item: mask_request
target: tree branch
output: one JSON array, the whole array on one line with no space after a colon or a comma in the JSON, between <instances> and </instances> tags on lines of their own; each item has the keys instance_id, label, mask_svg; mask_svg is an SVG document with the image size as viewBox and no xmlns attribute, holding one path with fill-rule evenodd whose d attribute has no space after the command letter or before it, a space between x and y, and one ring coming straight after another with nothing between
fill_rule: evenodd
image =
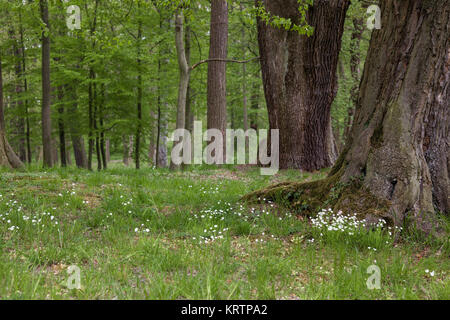
<instances>
[{"instance_id":1,"label":"tree branch","mask_svg":"<svg viewBox=\"0 0 450 320\"><path fill-rule=\"evenodd\" d=\"M191 70L193 70L197 68L199 66L206 63L213 62L217 61L217 62L236 63L241 63L239 64L247 63L251 62L255 60L259 60L261 58L259 57L255 57L248 60L243 61L231 59L219 59L221 58L213 59L209 59L203 60L197 63L190 67Z\"/></svg>"}]
</instances>

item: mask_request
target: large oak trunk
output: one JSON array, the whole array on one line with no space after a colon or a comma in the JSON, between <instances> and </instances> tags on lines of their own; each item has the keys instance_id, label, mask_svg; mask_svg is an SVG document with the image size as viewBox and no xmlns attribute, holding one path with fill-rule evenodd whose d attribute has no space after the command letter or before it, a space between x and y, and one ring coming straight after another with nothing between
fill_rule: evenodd
<instances>
[{"instance_id":1,"label":"large oak trunk","mask_svg":"<svg viewBox=\"0 0 450 320\"><path fill-rule=\"evenodd\" d=\"M217 129L221 131L224 138L226 133L227 121L226 85L226 61L209 61L208 66L207 109L207 129ZM211 7L210 45L209 59L227 59L228 31L228 6L226 0L211 0ZM224 152L224 158L226 153Z\"/></svg>"},{"instance_id":2,"label":"large oak trunk","mask_svg":"<svg viewBox=\"0 0 450 320\"><path fill-rule=\"evenodd\" d=\"M258 36L265 94L266 98L271 129L280 129L280 169L294 168L311 171L331 166L335 159L333 148L331 129L331 106L337 92L337 77L336 73L346 13L349 5L349 0L316 0L307 13L308 24L315 28L312 36L301 35L294 31L288 31L270 26L258 18ZM285 18L290 18L293 22L298 23L300 16L297 0L266 0L262 2L269 13Z\"/></svg>"},{"instance_id":3,"label":"large oak trunk","mask_svg":"<svg viewBox=\"0 0 450 320\"><path fill-rule=\"evenodd\" d=\"M341 209L348 213L358 213L370 220L382 217L400 226L408 220L413 221L419 229L430 233L435 226L435 211L450 214L449 196L450 192L449 176L450 158L449 147L450 143L449 126L450 119L449 96L450 57L449 40L449 22L450 0L423 1L409 0L402 1L382 0L381 4L382 16L382 28L373 33L362 79L355 117L348 145L327 179L312 183L279 185L257 192L252 196L271 195L278 193L291 194L294 188L299 196L291 201L294 205L307 201L317 209L326 201L336 209Z\"/></svg>"},{"instance_id":4,"label":"large oak trunk","mask_svg":"<svg viewBox=\"0 0 450 320\"><path fill-rule=\"evenodd\" d=\"M448 130L450 117L449 98L449 66L450 60L449 37L449 22L450 0L424 1L403 1L385 0L381 2L382 18L382 29L373 33L362 81L355 119L351 134L351 144L343 159L342 168L342 181L348 181L350 177L363 176L363 185L378 198L389 201L389 215L397 222L403 221L407 214L412 214L417 222L424 222L425 213L434 212L435 208L443 212L449 213L449 134ZM423 228L428 229L429 225L422 224Z\"/></svg>"}]
</instances>

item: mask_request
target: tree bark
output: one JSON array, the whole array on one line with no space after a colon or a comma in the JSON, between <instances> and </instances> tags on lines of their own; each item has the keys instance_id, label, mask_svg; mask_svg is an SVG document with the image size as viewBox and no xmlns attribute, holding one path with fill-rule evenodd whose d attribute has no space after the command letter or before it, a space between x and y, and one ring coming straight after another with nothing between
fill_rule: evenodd
<instances>
[{"instance_id":1,"label":"tree bark","mask_svg":"<svg viewBox=\"0 0 450 320\"><path fill-rule=\"evenodd\" d=\"M362 81L355 119L351 134L351 145L345 157L342 180L347 181L350 177L363 175L364 185L374 196L390 201L389 214L398 224L411 214L424 230L429 230L431 226L426 218L426 213L434 212L434 208L448 214L450 209L449 158L450 137L449 133L450 111L448 104L450 97L448 84L450 75L449 25L450 0L424 1L420 2L409 0L401 3L391 0L381 1L382 18L382 29L373 33Z\"/></svg>"},{"instance_id":2,"label":"tree bark","mask_svg":"<svg viewBox=\"0 0 450 320\"><path fill-rule=\"evenodd\" d=\"M439 231L434 212L450 213L449 195L450 191L450 143L449 126L450 122L449 91L450 65L449 34L450 0L423 1L407 0L401 2L394 0L381 0L382 28L373 32L361 83L355 118L348 145L338 160L327 179L307 184L276 186L270 188L272 193L277 189L277 193L291 189L307 191L298 193L300 199L291 199L293 204L306 200L300 197L308 194L310 202L315 198L321 206L325 200L337 210L364 215L368 221L382 217L398 226L412 220L420 230L427 232ZM338 184L342 187L340 193L336 194ZM266 195L265 191L254 195Z\"/></svg>"},{"instance_id":3,"label":"tree bark","mask_svg":"<svg viewBox=\"0 0 450 320\"><path fill-rule=\"evenodd\" d=\"M51 118L51 93L50 70L50 29L48 7L48 0L40 0L41 17L47 30L42 33L42 134L44 167L53 167L52 155Z\"/></svg>"},{"instance_id":4,"label":"tree bark","mask_svg":"<svg viewBox=\"0 0 450 320\"><path fill-rule=\"evenodd\" d=\"M64 112L64 108L63 104L64 94L63 88L61 85L58 89L58 98L60 105L58 109L59 116L58 120L59 138L60 151L61 165L63 167L67 167L66 148L65 127Z\"/></svg>"},{"instance_id":5,"label":"tree bark","mask_svg":"<svg viewBox=\"0 0 450 320\"><path fill-rule=\"evenodd\" d=\"M74 154L76 166L80 168L88 169L88 161L84 143L84 139L80 132L79 127L80 122L78 108L78 98L75 86L66 85L66 92L71 94L72 103L69 107L68 111L69 111L71 115L73 120L69 122L70 137L71 137Z\"/></svg>"},{"instance_id":6,"label":"tree bark","mask_svg":"<svg viewBox=\"0 0 450 320\"><path fill-rule=\"evenodd\" d=\"M12 121L16 137L14 145L17 151L17 154L23 163L27 158L26 150L25 131L25 117L23 117L24 111L24 102L22 97L24 90L21 80L24 74L22 59L23 55L23 48L21 44L18 40L15 31L13 27L9 31L10 37L13 42L13 47L15 70L15 93L16 97L13 105L15 106L17 115L13 121Z\"/></svg>"},{"instance_id":7,"label":"tree bark","mask_svg":"<svg viewBox=\"0 0 450 320\"><path fill-rule=\"evenodd\" d=\"M168 108L166 88L162 82L163 70L163 62L165 66L168 62L167 58L162 59L167 53L167 49L162 43L159 47L158 58L158 97L157 102L158 106L157 119L157 127L156 150L156 166L160 168L165 168L168 166L167 145L168 124L167 119L167 112ZM163 11L160 11L160 23L159 30L161 34L169 31L167 25L171 23L165 23L165 20L163 16Z\"/></svg>"},{"instance_id":8,"label":"tree bark","mask_svg":"<svg viewBox=\"0 0 450 320\"><path fill-rule=\"evenodd\" d=\"M190 70L187 60L184 41L185 41L184 34L184 30L183 23L184 17L182 12L176 13L175 26L175 39L177 54L180 76L178 94L177 112L176 129L185 129L186 115L186 109L187 93L189 84ZM171 161L170 169L175 170L180 169L180 166ZM174 143L174 149L178 143L184 143L179 141ZM183 139L187 139L184 136Z\"/></svg>"},{"instance_id":9,"label":"tree bark","mask_svg":"<svg viewBox=\"0 0 450 320\"><path fill-rule=\"evenodd\" d=\"M208 66L207 97L207 129L217 129L221 131L225 142L226 137L227 117L226 88L226 67L227 63L224 61L209 61ZM228 6L226 0L211 0L211 7L210 40L210 46L209 59L221 59L226 60L228 51ZM226 151L224 142L224 150L223 154L225 159Z\"/></svg>"},{"instance_id":10,"label":"tree bark","mask_svg":"<svg viewBox=\"0 0 450 320\"><path fill-rule=\"evenodd\" d=\"M15 153L11 147L6 137L5 129L4 108L3 85L2 67L2 63L1 54L0 55L0 166L11 168L22 168L23 164L19 157Z\"/></svg>"},{"instance_id":11,"label":"tree bark","mask_svg":"<svg viewBox=\"0 0 450 320\"><path fill-rule=\"evenodd\" d=\"M135 166L138 171L140 167L140 150L141 142L142 120L142 101L143 97L142 78L142 67L141 52L142 30L142 20L139 16L138 21L137 52L137 67L138 71L137 96L137 124L135 140ZM140 15L141 2L138 0L138 14Z\"/></svg>"},{"instance_id":12,"label":"tree bark","mask_svg":"<svg viewBox=\"0 0 450 320\"><path fill-rule=\"evenodd\" d=\"M260 50L264 88L268 109L270 129L280 129L280 169L301 169L307 171L313 171L333 165L334 160L331 156L331 105L336 95L337 89L337 78L336 73L346 14L349 4L349 0L316 0L307 13L307 21L315 30L311 37L300 35L295 31L288 31L269 26L258 17L258 39ZM299 21L298 0L264 0L262 2L270 13L285 18L290 18L295 24Z\"/></svg>"}]
</instances>

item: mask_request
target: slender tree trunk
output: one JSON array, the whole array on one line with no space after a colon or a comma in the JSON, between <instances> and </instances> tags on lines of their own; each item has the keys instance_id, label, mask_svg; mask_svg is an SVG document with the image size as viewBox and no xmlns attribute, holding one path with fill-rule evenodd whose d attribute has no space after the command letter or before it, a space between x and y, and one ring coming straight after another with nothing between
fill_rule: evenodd
<instances>
[{"instance_id":1,"label":"slender tree trunk","mask_svg":"<svg viewBox=\"0 0 450 320\"><path fill-rule=\"evenodd\" d=\"M165 168L168 166L167 135L168 128L167 117L167 112L168 108L166 88L162 82L163 68L163 62L167 63L168 61L165 57L163 61L163 56L167 53L167 49L161 44L159 49L158 66L158 110L157 117L158 127L156 149L156 166L160 168ZM164 22L163 14L164 13L160 12L160 34L169 31Z\"/></svg>"},{"instance_id":2,"label":"slender tree trunk","mask_svg":"<svg viewBox=\"0 0 450 320\"><path fill-rule=\"evenodd\" d=\"M208 64L207 102L207 129L217 129L221 131L225 142L226 140L227 114L226 89L226 62L222 61L210 61ZM211 0L210 46L209 59L227 59L228 45L228 7L227 0ZM224 145L223 159L225 162L226 148L226 142Z\"/></svg>"},{"instance_id":3,"label":"slender tree trunk","mask_svg":"<svg viewBox=\"0 0 450 320\"><path fill-rule=\"evenodd\" d=\"M260 86L256 81L253 85L251 97L251 108L252 112L250 118L250 127L255 130L258 130L258 114L260 103Z\"/></svg>"},{"instance_id":4,"label":"slender tree trunk","mask_svg":"<svg viewBox=\"0 0 450 320\"><path fill-rule=\"evenodd\" d=\"M331 158L331 106L337 91L337 80L336 73L346 14L349 4L349 0L316 0L307 13L307 21L314 29L314 34L310 37L300 35L295 31L288 31L269 26L259 17L258 22L258 36L264 87L269 117L270 129L280 129L280 169L298 168L307 171L314 171L332 165L335 159ZM286 18L290 18L293 22L299 23L298 0L266 0L262 2L270 13Z\"/></svg>"},{"instance_id":5,"label":"slender tree trunk","mask_svg":"<svg viewBox=\"0 0 450 320\"><path fill-rule=\"evenodd\" d=\"M25 99L25 117L26 133L25 131L26 138L27 160L28 164L32 162L31 141L31 131L29 115L29 103L28 99ZM22 56L22 65L23 79L24 93L27 94L28 92L28 84L26 74L26 59L24 39L24 34L22 22L22 16L20 11L20 36Z\"/></svg>"},{"instance_id":6,"label":"slender tree trunk","mask_svg":"<svg viewBox=\"0 0 450 320\"><path fill-rule=\"evenodd\" d=\"M1 51L0 54L0 166L12 168L19 168L23 166L23 164L19 157L17 156L9 144L7 140L5 130L4 108L3 85L2 66Z\"/></svg>"},{"instance_id":7,"label":"slender tree trunk","mask_svg":"<svg viewBox=\"0 0 450 320\"><path fill-rule=\"evenodd\" d=\"M193 129L194 125L194 113L192 107L193 106L192 101L192 89L190 83L190 78L188 84L186 95L186 101L185 124L185 129L192 134ZM185 53L187 64L189 67L191 63L191 30L189 17L185 17ZM191 145L191 162L193 159L193 155L194 147L195 146ZM186 164L185 166L182 168L186 168Z\"/></svg>"},{"instance_id":8,"label":"slender tree trunk","mask_svg":"<svg viewBox=\"0 0 450 320\"><path fill-rule=\"evenodd\" d=\"M105 146L105 157L106 163L109 163L111 159L110 152L110 140L108 139L106 139Z\"/></svg>"},{"instance_id":9,"label":"slender tree trunk","mask_svg":"<svg viewBox=\"0 0 450 320\"><path fill-rule=\"evenodd\" d=\"M60 105L58 109L59 117L58 122L59 134L60 152L61 164L62 168L67 166L66 149L65 125L64 122L64 108L63 104L64 94L62 86L61 85L58 89L58 98Z\"/></svg>"},{"instance_id":10,"label":"slender tree trunk","mask_svg":"<svg viewBox=\"0 0 450 320\"><path fill-rule=\"evenodd\" d=\"M143 97L142 78L142 69L141 52L142 30L142 21L139 16L138 28L137 47L137 60L138 72L137 105L137 125L135 141L135 165L136 169L140 170L140 150L141 142L142 120L142 101ZM138 9L140 12L140 1L138 1Z\"/></svg>"},{"instance_id":11,"label":"slender tree trunk","mask_svg":"<svg viewBox=\"0 0 450 320\"><path fill-rule=\"evenodd\" d=\"M102 84L101 87L101 91L100 93L101 97L99 105L99 117L100 133L99 131L100 139L101 161L102 161L103 169L105 170L107 169L107 165L109 160L107 158L107 153L105 149L105 140L104 119L105 97L105 91L106 89L104 84Z\"/></svg>"},{"instance_id":12,"label":"slender tree trunk","mask_svg":"<svg viewBox=\"0 0 450 320\"><path fill-rule=\"evenodd\" d=\"M154 111L150 111L150 118L151 118L153 122L152 129L149 146L149 158L151 162L151 163L154 167L156 164L156 154L158 131L158 119L157 115Z\"/></svg>"},{"instance_id":13,"label":"slender tree trunk","mask_svg":"<svg viewBox=\"0 0 450 320\"><path fill-rule=\"evenodd\" d=\"M242 85L243 107L243 116L244 130L246 133L249 128L248 113L248 105L247 107L248 102L247 91L247 67L245 63L243 63L242 66ZM242 27L241 36L242 37L241 42L242 40L242 58L245 62L246 58L246 54L247 48L246 50L247 45L245 29L243 25ZM246 150L248 150L249 146L249 140L247 136L246 138ZM240 6L241 14L243 10L243 8L242 3Z\"/></svg>"},{"instance_id":14,"label":"slender tree trunk","mask_svg":"<svg viewBox=\"0 0 450 320\"><path fill-rule=\"evenodd\" d=\"M184 18L182 12L176 13L175 30L175 40L177 51L178 62L180 74L179 88L178 93L177 114L176 129L185 129L185 124L186 118L185 118L187 94L189 83L190 71L186 56L184 41L185 41L183 24ZM179 169L181 167L172 161L170 167L173 170ZM174 142L174 148L176 147L179 142ZM183 137L184 140L188 137Z\"/></svg>"},{"instance_id":15,"label":"slender tree trunk","mask_svg":"<svg viewBox=\"0 0 450 320\"><path fill-rule=\"evenodd\" d=\"M72 101L73 101L70 105L68 110L71 115L72 119L69 123L70 135L71 137L75 161L77 167L87 169L88 167L88 161L85 148L84 141L79 129L80 120L80 116L78 110L78 99L76 90L75 86L66 85L66 92L70 93Z\"/></svg>"},{"instance_id":16,"label":"slender tree trunk","mask_svg":"<svg viewBox=\"0 0 450 320\"><path fill-rule=\"evenodd\" d=\"M90 78L91 82L89 83L88 90L88 100L89 98L88 105L89 105L88 110L89 121L88 142L88 170L92 170L92 164L94 145L94 99L93 86L92 82L95 78L95 75L93 70L91 68L90 73Z\"/></svg>"},{"instance_id":17,"label":"slender tree trunk","mask_svg":"<svg viewBox=\"0 0 450 320\"><path fill-rule=\"evenodd\" d=\"M13 49L14 54L15 74L15 92L16 100L14 104L18 115L13 121L13 125L16 137L16 141L15 146L17 147L18 155L22 162L25 162L27 158L26 152L25 129L25 118L23 117L24 111L24 103L22 95L23 95L24 89L22 82L23 75L24 71L22 67L23 65L22 61L23 54L22 49L22 45L18 42L16 36L15 31L12 27L9 32L11 40L14 42Z\"/></svg>"},{"instance_id":18,"label":"slender tree trunk","mask_svg":"<svg viewBox=\"0 0 450 320\"><path fill-rule=\"evenodd\" d=\"M48 31L42 33L42 135L43 149L44 167L53 167L52 155L51 118L51 93L50 70L50 29L48 7L48 0L40 0L41 18Z\"/></svg>"},{"instance_id":19,"label":"slender tree trunk","mask_svg":"<svg viewBox=\"0 0 450 320\"><path fill-rule=\"evenodd\" d=\"M96 93L94 82L96 77L96 75L92 65L89 69L89 74L90 82L88 87L89 103L89 128L88 139L89 143L88 150L88 169L92 171L92 164L94 148L94 142L99 139L94 138L94 134L96 123L95 111L96 105L95 106L96 101L95 97ZM95 0L93 21L91 26L90 31L91 36L93 36L96 30L97 24L97 13L99 2L98 0ZM95 39L92 44L92 50L95 50L96 44ZM97 151L97 156L99 155ZM100 161L97 162L100 163Z\"/></svg>"}]
</instances>

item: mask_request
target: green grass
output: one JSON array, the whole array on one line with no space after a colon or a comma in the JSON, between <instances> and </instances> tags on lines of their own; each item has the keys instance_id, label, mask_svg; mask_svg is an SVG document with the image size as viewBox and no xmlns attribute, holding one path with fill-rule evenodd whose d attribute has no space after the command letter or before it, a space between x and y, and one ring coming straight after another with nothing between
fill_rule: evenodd
<instances>
[{"instance_id":1,"label":"green grass","mask_svg":"<svg viewBox=\"0 0 450 320\"><path fill-rule=\"evenodd\" d=\"M249 192L279 181L320 179L326 172L313 175L293 171L283 172L274 177L261 177L257 168L243 169L228 167L219 169L203 166L176 173L148 168L138 171L115 165L105 173L89 172L72 168L43 171L34 166L22 172L0 171L0 299L375 299L450 299L448 240L419 239L415 234L402 233L396 244L386 231L360 232L353 236L313 228L309 220L273 206L251 208L240 203L239 198ZM369 290L366 285L368 266L376 264L381 270L381 290ZM68 266L77 265L81 272L81 290L67 288Z\"/></svg>"}]
</instances>

